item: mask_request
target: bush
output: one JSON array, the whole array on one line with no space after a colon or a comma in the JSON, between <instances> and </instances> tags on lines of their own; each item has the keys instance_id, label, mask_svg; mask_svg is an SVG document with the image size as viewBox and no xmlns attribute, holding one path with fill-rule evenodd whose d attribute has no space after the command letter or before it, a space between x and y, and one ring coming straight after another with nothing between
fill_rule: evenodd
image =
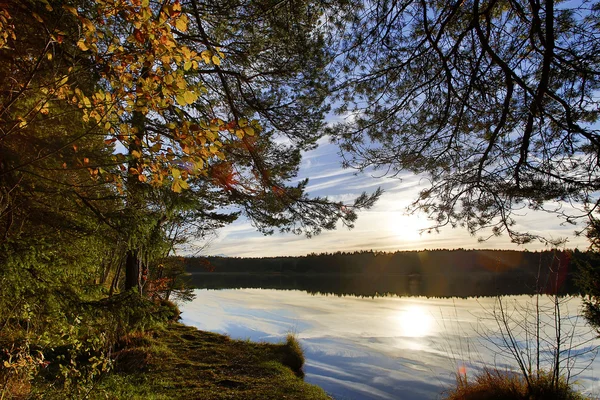
<instances>
[{"instance_id":1,"label":"bush","mask_svg":"<svg viewBox=\"0 0 600 400\"><path fill-rule=\"evenodd\" d=\"M552 374L542 370L537 374L532 374L528 384L522 375L507 371L503 372L496 369L485 369L471 380L467 379L466 375L461 374L457 375L457 386L446 393L445 400L490 400L494 399L511 400L586 400L584 396L578 393L563 379L553 380Z\"/></svg>"}]
</instances>

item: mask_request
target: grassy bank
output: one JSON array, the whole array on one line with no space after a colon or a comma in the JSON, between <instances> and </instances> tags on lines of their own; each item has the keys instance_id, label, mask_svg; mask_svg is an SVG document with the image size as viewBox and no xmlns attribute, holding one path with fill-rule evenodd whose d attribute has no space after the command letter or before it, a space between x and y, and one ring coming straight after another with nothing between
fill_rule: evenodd
<instances>
[{"instance_id":1,"label":"grassy bank","mask_svg":"<svg viewBox=\"0 0 600 400\"><path fill-rule=\"evenodd\" d=\"M85 395L90 399L263 399L330 399L323 390L302 380L303 356L294 338L288 338L287 342L280 344L257 343L230 339L226 336L202 331L177 323L167 325L163 330L130 336L126 346L116 352L113 370L101 378ZM42 397L55 398L65 395L63 389L49 389Z\"/></svg>"}]
</instances>

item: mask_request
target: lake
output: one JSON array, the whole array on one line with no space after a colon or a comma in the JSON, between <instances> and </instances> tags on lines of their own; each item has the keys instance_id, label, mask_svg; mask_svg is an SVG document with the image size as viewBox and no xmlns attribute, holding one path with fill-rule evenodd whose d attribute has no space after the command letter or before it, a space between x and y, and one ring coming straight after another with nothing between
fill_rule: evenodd
<instances>
[{"instance_id":1,"label":"lake","mask_svg":"<svg viewBox=\"0 0 600 400\"><path fill-rule=\"evenodd\" d=\"M181 305L183 323L205 330L226 334L235 339L275 342L283 340L288 333L296 334L305 352L305 380L322 387L337 400L354 399L440 399L443 391L455 382L456 373L471 375L485 366L495 366L500 369L514 369L517 365L500 333L506 329L502 321L502 310L521 354L534 365L538 353L542 365L553 356L550 348L555 344L554 314L558 306L561 317L561 357L566 359L563 363L582 391L597 396L600 392L598 377L600 361L594 358L597 341L582 317L578 316L581 306L580 298L573 297L562 298L557 306L550 297L542 297L518 296L501 297L502 309L495 297L478 298L370 297L314 295L298 290L242 289L214 290L198 289L194 301ZM537 353L531 338L536 329L536 306L540 311L540 336L550 342Z\"/></svg>"}]
</instances>

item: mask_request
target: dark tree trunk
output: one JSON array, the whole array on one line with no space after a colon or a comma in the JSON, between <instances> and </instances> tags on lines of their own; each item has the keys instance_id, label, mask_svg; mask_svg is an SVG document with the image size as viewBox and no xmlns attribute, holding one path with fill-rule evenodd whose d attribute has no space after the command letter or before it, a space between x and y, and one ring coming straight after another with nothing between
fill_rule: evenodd
<instances>
[{"instance_id":1,"label":"dark tree trunk","mask_svg":"<svg viewBox=\"0 0 600 400\"><path fill-rule=\"evenodd\" d=\"M125 290L129 290L133 288L137 288L138 293L142 295L142 274L141 261L138 254L138 250L129 250L127 254L125 266L126 273L125 280Z\"/></svg>"},{"instance_id":2,"label":"dark tree trunk","mask_svg":"<svg viewBox=\"0 0 600 400\"><path fill-rule=\"evenodd\" d=\"M128 172L126 180L127 192L127 207L130 209L140 208L145 206L141 196L142 190L140 186L139 175L143 173L140 167L140 160L142 152L142 144L145 132L146 117L141 111L134 111L132 117L131 123L132 127L136 129L135 138L128 144ZM143 287L142 274L142 265L139 248L132 248L127 251L125 267L126 276L125 279L125 290L129 290L136 287L138 292L141 296ZM148 73L148 67L143 67L141 72L139 86ZM140 154L135 157L136 152Z\"/></svg>"}]
</instances>

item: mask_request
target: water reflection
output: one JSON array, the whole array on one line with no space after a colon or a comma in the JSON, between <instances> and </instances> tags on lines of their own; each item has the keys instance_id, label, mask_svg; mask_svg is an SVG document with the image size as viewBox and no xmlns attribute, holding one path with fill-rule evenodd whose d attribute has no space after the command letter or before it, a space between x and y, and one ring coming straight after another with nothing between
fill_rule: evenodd
<instances>
[{"instance_id":1,"label":"water reflection","mask_svg":"<svg viewBox=\"0 0 600 400\"><path fill-rule=\"evenodd\" d=\"M428 309L421 305L412 305L400 311L395 318L400 328L401 336L414 337L421 337L430 335L435 322L434 317L430 314Z\"/></svg>"},{"instance_id":2,"label":"water reflection","mask_svg":"<svg viewBox=\"0 0 600 400\"><path fill-rule=\"evenodd\" d=\"M456 372L473 373L485 366L495 365L499 368L510 368L514 362L504 358L488 343L481 343L481 334L495 331L498 322L489 318L489 311L494 309L495 299L432 299L408 297L389 297L361 298L350 296L315 296L299 291L245 289L241 290L196 290L197 300L182 306L183 322L207 330L228 334L233 338L269 341L279 341L288 333L295 333L303 346L306 358L306 380L322 387L336 399L437 399L445 388L453 384ZM595 381L594 369L586 369L577 379L590 389ZM578 300L574 299L566 313L577 314ZM511 297L517 302L531 300L528 296Z\"/></svg>"}]
</instances>

